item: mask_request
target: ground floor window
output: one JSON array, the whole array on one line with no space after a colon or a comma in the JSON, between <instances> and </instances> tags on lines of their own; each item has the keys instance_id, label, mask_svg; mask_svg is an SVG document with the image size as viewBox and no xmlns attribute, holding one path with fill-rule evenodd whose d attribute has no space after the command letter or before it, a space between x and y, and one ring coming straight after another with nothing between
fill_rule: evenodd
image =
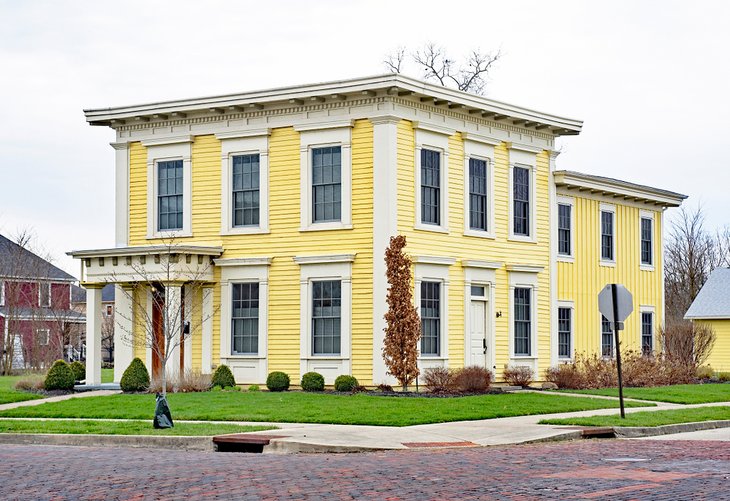
<instances>
[{"instance_id":1,"label":"ground floor window","mask_svg":"<svg viewBox=\"0 0 730 501\"><path fill-rule=\"evenodd\" d=\"M653 352L653 312L641 312L641 338L642 354L647 355L651 355Z\"/></svg>"},{"instance_id":2,"label":"ground floor window","mask_svg":"<svg viewBox=\"0 0 730 501\"><path fill-rule=\"evenodd\" d=\"M328 280L312 282L312 339L313 355L340 355L341 351L341 280Z\"/></svg>"},{"instance_id":3,"label":"ground floor window","mask_svg":"<svg viewBox=\"0 0 730 501\"><path fill-rule=\"evenodd\" d=\"M609 358L614 356L614 337L611 323L606 317L602 316L601 339L601 352L603 357Z\"/></svg>"},{"instance_id":4,"label":"ground floor window","mask_svg":"<svg viewBox=\"0 0 730 501\"><path fill-rule=\"evenodd\" d=\"M50 331L49 329L36 329L36 338L38 345L43 346L49 345Z\"/></svg>"},{"instance_id":5,"label":"ground floor window","mask_svg":"<svg viewBox=\"0 0 730 501\"><path fill-rule=\"evenodd\" d=\"M514 354L517 356L531 356L531 329L532 325L531 298L531 288L514 288Z\"/></svg>"},{"instance_id":6,"label":"ground floor window","mask_svg":"<svg viewBox=\"0 0 730 501\"><path fill-rule=\"evenodd\" d=\"M441 319L440 310L440 300L441 284L438 282L429 282L423 281L421 285L421 355L425 355L440 356L440 323Z\"/></svg>"},{"instance_id":7,"label":"ground floor window","mask_svg":"<svg viewBox=\"0 0 730 501\"><path fill-rule=\"evenodd\" d=\"M258 354L259 322L259 283L234 283L232 287L232 324L231 328L232 338L232 354Z\"/></svg>"},{"instance_id":8,"label":"ground floor window","mask_svg":"<svg viewBox=\"0 0 730 501\"><path fill-rule=\"evenodd\" d=\"M572 309L567 307L560 307L558 310L558 352L559 358L571 358L572 330Z\"/></svg>"}]
</instances>

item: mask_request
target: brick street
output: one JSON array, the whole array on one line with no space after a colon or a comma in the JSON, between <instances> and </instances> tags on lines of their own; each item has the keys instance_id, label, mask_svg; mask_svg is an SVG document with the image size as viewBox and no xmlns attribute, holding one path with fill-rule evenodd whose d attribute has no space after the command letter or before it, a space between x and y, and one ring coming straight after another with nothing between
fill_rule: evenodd
<instances>
[{"instance_id":1,"label":"brick street","mask_svg":"<svg viewBox=\"0 0 730 501\"><path fill-rule=\"evenodd\" d=\"M730 452L726 443L703 441L656 441L585 440L549 444L441 450L417 450L359 454L275 455L162 451L129 449L6 445L0 451L0 499L10 500L77 499L92 500L115 499L358 499L495 499L518 500L545 499L659 499L663 500L730 499Z\"/></svg>"}]
</instances>

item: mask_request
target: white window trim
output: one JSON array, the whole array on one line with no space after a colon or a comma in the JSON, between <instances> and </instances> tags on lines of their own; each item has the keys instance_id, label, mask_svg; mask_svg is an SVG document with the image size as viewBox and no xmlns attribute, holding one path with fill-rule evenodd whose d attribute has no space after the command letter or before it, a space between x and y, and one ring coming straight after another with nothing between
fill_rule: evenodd
<instances>
[{"instance_id":1,"label":"white window trim","mask_svg":"<svg viewBox=\"0 0 730 501\"><path fill-rule=\"evenodd\" d=\"M536 166L524 163L510 163L509 167L508 206L508 219L509 235L508 240L530 243L537 243L536 230ZM514 205L513 201L514 195L513 187L514 181L514 167L528 169L530 178L530 193L529 216L530 222L529 226L530 232L529 236L514 234Z\"/></svg>"},{"instance_id":2,"label":"white window trim","mask_svg":"<svg viewBox=\"0 0 730 501\"><path fill-rule=\"evenodd\" d=\"M147 149L147 239L188 237L192 235L192 150L193 136L182 136L144 141L142 143ZM158 161L183 160L183 228L179 230L159 230L158 205Z\"/></svg>"},{"instance_id":3,"label":"white window trim","mask_svg":"<svg viewBox=\"0 0 730 501\"><path fill-rule=\"evenodd\" d=\"M573 360L573 358L575 347L575 315L576 311L573 301L561 300L557 300L557 308L564 308L571 310L570 335L569 357L561 356L559 352L559 317L557 320L558 329L556 332L558 350L557 357L560 362L568 362ZM558 312L559 311L556 308L555 314L557 318Z\"/></svg>"},{"instance_id":4,"label":"white window trim","mask_svg":"<svg viewBox=\"0 0 730 501\"><path fill-rule=\"evenodd\" d=\"M600 264L602 266L616 267L617 259L617 219L616 206L612 204L600 203L598 215L598 252ZM610 212L613 214L612 223L612 253L613 259L611 260L604 259L602 255L602 212Z\"/></svg>"},{"instance_id":5,"label":"white window trim","mask_svg":"<svg viewBox=\"0 0 730 501\"><path fill-rule=\"evenodd\" d=\"M35 330L36 338L39 340L38 345L41 346L48 346L50 343L50 329L46 328L40 328ZM43 334L43 338L39 337ZM45 340L45 342L41 341Z\"/></svg>"},{"instance_id":6,"label":"white window trim","mask_svg":"<svg viewBox=\"0 0 730 501\"><path fill-rule=\"evenodd\" d=\"M655 251L656 247L656 222L655 213L650 211L640 210L638 230L639 248L639 259L640 269L643 271L655 271L656 253ZM647 219L651 220L651 264L642 263L641 248L642 235L641 232L641 225L643 219Z\"/></svg>"},{"instance_id":7,"label":"white window trim","mask_svg":"<svg viewBox=\"0 0 730 501\"><path fill-rule=\"evenodd\" d=\"M442 130L428 130L416 128L415 133L415 214L414 229L442 233L449 233L448 209L449 199L448 173L449 155L449 135L454 131ZM424 149L440 152L440 206L439 225L421 222L421 151Z\"/></svg>"},{"instance_id":8,"label":"white window trim","mask_svg":"<svg viewBox=\"0 0 730 501\"><path fill-rule=\"evenodd\" d=\"M599 336L598 351L600 358L608 360L616 358L616 350L615 333L612 327L611 331L612 347L612 355L609 357L603 355L603 341L602 343L603 335L603 316L600 312L598 316L599 332Z\"/></svg>"},{"instance_id":9,"label":"white window trim","mask_svg":"<svg viewBox=\"0 0 730 501\"><path fill-rule=\"evenodd\" d=\"M571 215L570 220L570 254L561 254L559 251L559 241L557 233L555 236L555 250L558 262L569 262L573 263L575 259L575 198L561 195L557 195L555 217L559 219L559 205L567 205L571 207L570 211ZM558 232L558 223L556 219L555 231Z\"/></svg>"},{"instance_id":10,"label":"white window trim","mask_svg":"<svg viewBox=\"0 0 730 501\"><path fill-rule=\"evenodd\" d=\"M439 355L421 355L420 350L420 339L418 347L418 360L427 362L434 361L441 361L445 365L448 360L449 318L448 298L449 296L449 268L450 262L444 262L444 264L435 264L435 262L423 263L416 257L415 276L415 289L414 300L417 311L420 318L421 306L421 282L436 282L440 283L440 325Z\"/></svg>"},{"instance_id":11,"label":"white window trim","mask_svg":"<svg viewBox=\"0 0 730 501\"><path fill-rule=\"evenodd\" d=\"M5 304L5 282L4 280L0 280L0 306L4 306Z\"/></svg>"},{"instance_id":12,"label":"white window trim","mask_svg":"<svg viewBox=\"0 0 730 501\"><path fill-rule=\"evenodd\" d=\"M300 134L300 231L308 231L352 229L352 165L351 140L353 121L347 121L337 122L314 124L310 124L294 127ZM330 146L341 146L341 214L340 221L331 221L314 223L312 209L312 171L311 162L313 149Z\"/></svg>"},{"instance_id":13,"label":"white window trim","mask_svg":"<svg viewBox=\"0 0 730 501\"><path fill-rule=\"evenodd\" d=\"M509 271L509 352L511 360L522 361L536 361L538 358L538 333L537 314L538 310L537 306L538 292L538 274L533 272L529 272ZM531 289L531 310L530 355L517 355L514 350L515 346L514 311L514 292L516 288L526 288ZM533 366L533 371L537 369Z\"/></svg>"},{"instance_id":14,"label":"white window trim","mask_svg":"<svg viewBox=\"0 0 730 501\"><path fill-rule=\"evenodd\" d=\"M643 324L642 317L644 313L652 313L652 351L655 351L656 347L656 310L655 306L651 305L640 305L639 310L639 338L638 340L639 352L642 352Z\"/></svg>"},{"instance_id":15,"label":"white window trim","mask_svg":"<svg viewBox=\"0 0 730 501\"><path fill-rule=\"evenodd\" d=\"M494 196L494 146L476 140L466 139L464 145L464 235L468 236L495 239ZM487 231L470 228L470 196L469 183L470 175L469 162L471 158L486 161L487 187Z\"/></svg>"},{"instance_id":16,"label":"white window trim","mask_svg":"<svg viewBox=\"0 0 730 501\"><path fill-rule=\"evenodd\" d=\"M258 129L246 131L221 133L215 136L221 141L221 235L262 234L269 233L269 141L270 129ZM232 165L234 156L252 154L259 155L259 224L254 226L233 227L232 181Z\"/></svg>"},{"instance_id":17,"label":"white window trim","mask_svg":"<svg viewBox=\"0 0 730 501\"><path fill-rule=\"evenodd\" d=\"M268 261L265 257L263 260L252 260L250 265L240 261L230 265L222 262L216 264L221 268L221 303L220 348L221 358L229 359L246 360L266 359L268 351L268 274L269 268ZM255 282L259 284L258 354L233 354L232 347L231 325L232 317L232 284L241 283L250 283Z\"/></svg>"},{"instance_id":18,"label":"white window trim","mask_svg":"<svg viewBox=\"0 0 730 501\"><path fill-rule=\"evenodd\" d=\"M38 307L50 307L52 303L52 286L51 282L38 282ZM42 304L41 288L48 286L48 300L46 304Z\"/></svg>"}]
</instances>

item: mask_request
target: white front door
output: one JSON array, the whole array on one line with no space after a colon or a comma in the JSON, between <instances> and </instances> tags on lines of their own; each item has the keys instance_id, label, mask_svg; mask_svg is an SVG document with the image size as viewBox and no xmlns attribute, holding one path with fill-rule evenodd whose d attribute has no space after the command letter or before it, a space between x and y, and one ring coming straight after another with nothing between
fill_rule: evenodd
<instances>
[{"instance_id":1,"label":"white front door","mask_svg":"<svg viewBox=\"0 0 730 501\"><path fill-rule=\"evenodd\" d=\"M487 334L486 309L486 300L472 299L470 305L470 365L475 365L481 367L489 368L488 364L489 348L489 340Z\"/></svg>"}]
</instances>

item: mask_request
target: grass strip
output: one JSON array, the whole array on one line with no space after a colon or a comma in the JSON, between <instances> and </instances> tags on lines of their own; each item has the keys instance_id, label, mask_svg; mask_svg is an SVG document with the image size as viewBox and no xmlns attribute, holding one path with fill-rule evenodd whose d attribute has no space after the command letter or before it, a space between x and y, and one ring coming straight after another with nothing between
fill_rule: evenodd
<instances>
[{"instance_id":1,"label":"grass strip","mask_svg":"<svg viewBox=\"0 0 730 501\"><path fill-rule=\"evenodd\" d=\"M717 384L710 384L678 385L658 387L624 388L624 397L652 401L656 401L683 404L691 404L721 402L730 402L730 384ZM601 389L577 390L559 390L566 392L618 397L618 388L605 388Z\"/></svg>"},{"instance_id":2,"label":"grass strip","mask_svg":"<svg viewBox=\"0 0 730 501\"><path fill-rule=\"evenodd\" d=\"M539 424L587 426L613 426L636 427L653 427L673 424L720 420L730 420L730 406L718 406L716 407L706 407L660 411L649 411L628 413L625 419L621 419L619 415L611 415L584 417L553 419L542 419Z\"/></svg>"},{"instance_id":3,"label":"grass strip","mask_svg":"<svg viewBox=\"0 0 730 501\"><path fill-rule=\"evenodd\" d=\"M271 426L245 426L233 424L201 423L176 423L173 428L158 430L153 428L151 421L139 421L135 420L125 421L59 420L0 420L0 433L56 434L93 434L116 435L145 435L168 436L211 436L223 434L238 433L276 429Z\"/></svg>"}]
</instances>

